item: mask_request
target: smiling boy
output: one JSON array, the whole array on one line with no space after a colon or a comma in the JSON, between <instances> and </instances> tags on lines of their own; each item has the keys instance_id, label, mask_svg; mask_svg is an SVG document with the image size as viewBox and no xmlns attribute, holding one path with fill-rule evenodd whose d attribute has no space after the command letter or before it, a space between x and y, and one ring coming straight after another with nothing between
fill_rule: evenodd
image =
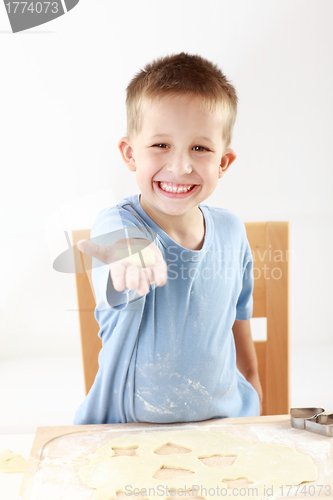
<instances>
[{"instance_id":1,"label":"smiling boy","mask_svg":"<svg viewBox=\"0 0 333 500\"><path fill-rule=\"evenodd\" d=\"M119 140L119 148L126 166L135 174L141 194L125 198L117 206L101 212L93 228L92 236L115 234L124 227L132 238L103 246L87 241L80 244L80 249L107 265L92 270L96 297L96 313L103 345L99 359L99 370L92 388L76 414L75 424L128 422L132 421L163 422L196 421L218 417L257 416L262 395L249 322L252 312L252 258L243 223L227 209L209 207L203 203L212 193L237 156L230 146L237 105L235 89L216 66L201 57L182 53L160 59L150 64L133 79L127 89L127 136ZM115 259L116 252L128 244L148 246L154 257L143 267L136 261Z\"/></svg>"}]
</instances>

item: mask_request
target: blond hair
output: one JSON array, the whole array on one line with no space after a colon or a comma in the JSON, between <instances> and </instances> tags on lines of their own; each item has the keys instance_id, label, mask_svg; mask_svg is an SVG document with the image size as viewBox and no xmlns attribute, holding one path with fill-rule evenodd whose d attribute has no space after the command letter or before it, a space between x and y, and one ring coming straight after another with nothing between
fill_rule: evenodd
<instances>
[{"instance_id":1,"label":"blond hair","mask_svg":"<svg viewBox=\"0 0 333 500\"><path fill-rule=\"evenodd\" d=\"M144 104L167 95L174 96L181 94L186 94L201 97L203 106L210 111L221 110L223 117L223 138L227 148L230 144L237 111L237 97L235 89L222 72L216 65L198 55L191 55L184 52L160 58L146 65L144 69L137 73L128 86L126 102L127 112L127 137L133 137L140 132L142 125Z\"/></svg>"}]
</instances>

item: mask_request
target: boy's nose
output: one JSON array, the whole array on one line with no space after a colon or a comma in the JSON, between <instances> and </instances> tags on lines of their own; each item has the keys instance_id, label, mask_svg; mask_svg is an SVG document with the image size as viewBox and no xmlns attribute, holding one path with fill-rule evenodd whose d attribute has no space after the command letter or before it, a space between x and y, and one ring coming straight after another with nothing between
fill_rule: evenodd
<instances>
[{"instance_id":1,"label":"boy's nose","mask_svg":"<svg viewBox=\"0 0 333 500\"><path fill-rule=\"evenodd\" d=\"M170 159L166 166L166 168L168 171L177 173L179 175L192 173L193 168L191 164L191 160L188 155L174 155L174 157Z\"/></svg>"}]
</instances>

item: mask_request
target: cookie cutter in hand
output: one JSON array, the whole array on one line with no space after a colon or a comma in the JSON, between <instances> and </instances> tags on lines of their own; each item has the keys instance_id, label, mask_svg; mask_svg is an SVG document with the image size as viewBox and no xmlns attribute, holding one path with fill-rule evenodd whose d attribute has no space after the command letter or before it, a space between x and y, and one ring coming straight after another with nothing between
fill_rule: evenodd
<instances>
[{"instance_id":1,"label":"cookie cutter in hand","mask_svg":"<svg viewBox=\"0 0 333 500\"><path fill-rule=\"evenodd\" d=\"M333 437L333 414L324 414L325 410L322 408L290 408L291 424L293 428L300 429L304 429L308 431L320 434L326 436Z\"/></svg>"}]
</instances>

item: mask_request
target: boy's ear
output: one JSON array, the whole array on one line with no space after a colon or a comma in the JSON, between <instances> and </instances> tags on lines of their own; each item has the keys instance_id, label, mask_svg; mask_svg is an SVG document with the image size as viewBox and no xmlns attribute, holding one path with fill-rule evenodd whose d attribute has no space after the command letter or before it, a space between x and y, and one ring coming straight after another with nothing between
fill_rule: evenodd
<instances>
[{"instance_id":1,"label":"boy's ear","mask_svg":"<svg viewBox=\"0 0 333 500\"><path fill-rule=\"evenodd\" d=\"M223 156L222 156L220 165L219 170L219 178L221 178L226 172L230 166L235 160L237 156L234 150L227 148L225 151Z\"/></svg>"},{"instance_id":2,"label":"boy's ear","mask_svg":"<svg viewBox=\"0 0 333 500\"><path fill-rule=\"evenodd\" d=\"M119 140L118 144L118 148L121 154L123 160L129 169L130 170L134 172L136 171L136 167L135 160L133 156L133 149L130 144L129 138L128 137L124 137Z\"/></svg>"}]
</instances>

